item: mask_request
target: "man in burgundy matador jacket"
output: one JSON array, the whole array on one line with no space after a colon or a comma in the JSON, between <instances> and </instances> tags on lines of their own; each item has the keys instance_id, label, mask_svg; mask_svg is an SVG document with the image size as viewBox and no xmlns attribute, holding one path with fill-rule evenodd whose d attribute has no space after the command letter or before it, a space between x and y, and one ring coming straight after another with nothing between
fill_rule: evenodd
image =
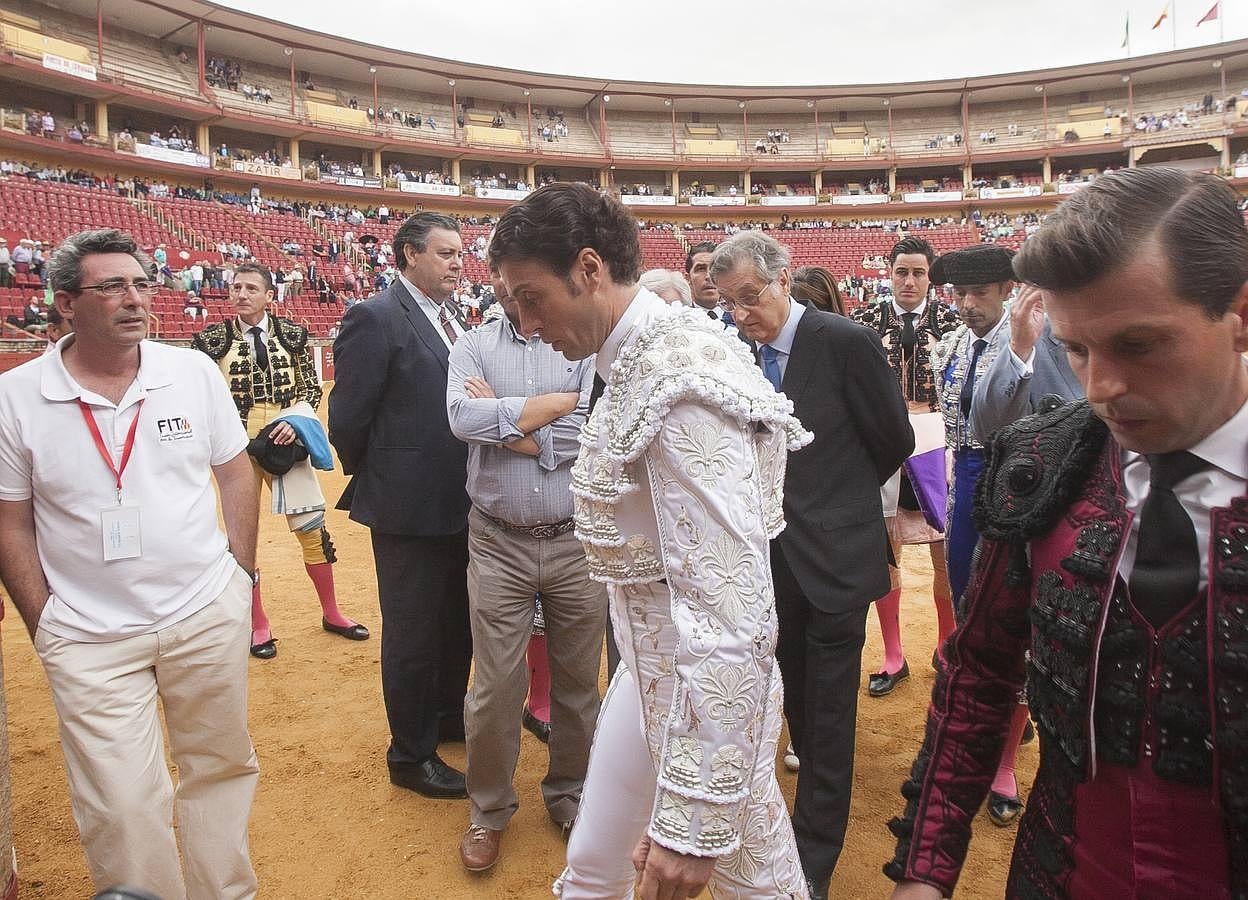
<instances>
[{"instance_id":1,"label":"man in burgundy matador jacket","mask_svg":"<svg viewBox=\"0 0 1248 900\"><path fill-rule=\"evenodd\" d=\"M982 537L967 598L967 619L945 646L946 667L935 683L924 743L901 794L909 801L902 816L889 823L899 845L884 873L896 881L895 900L951 896L967 851L973 818L987 795L1017 690L1024 685L1040 736L1040 768L1018 831L1005 897L1089 900L1245 900L1248 896L1248 363L1248 235L1233 192L1221 179L1151 166L1105 175L1061 206L1014 259L1018 276L1039 287L1053 328L1087 394L1087 401L1048 408L997 433L976 495L976 520Z\"/></svg>"}]
</instances>

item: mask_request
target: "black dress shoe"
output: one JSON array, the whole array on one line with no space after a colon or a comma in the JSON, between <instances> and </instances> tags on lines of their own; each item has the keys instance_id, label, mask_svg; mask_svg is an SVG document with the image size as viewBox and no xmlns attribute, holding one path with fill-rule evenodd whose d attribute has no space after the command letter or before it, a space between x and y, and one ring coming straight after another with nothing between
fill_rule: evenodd
<instances>
[{"instance_id":1,"label":"black dress shoe","mask_svg":"<svg viewBox=\"0 0 1248 900\"><path fill-rule=\"evenodd\" d=\"M276 638L271 638L263 643L251 645L250 650L251 655L259 659L266 660L274 658L277 654L276 642Z\"/></svg>"},{"instance_id":2,"label":"black dress shoe","mask_svg":"<svg viewBox=\"0 0 1248 900\"><path fill-rule=\"evenodd\" d=\"M1021 737L1020 744L1023 745L1029 744L1036 738L1036 733L1032 722L1028 719Z\"/></svg>"},{"instance_id":3,"label":"black dress shoe","mask_svg":"<svg viewBox=\"0 0 1248 900\"><path fill-rule=\"evenodd\" d=\"M551 731L551 726L549 722L544 722L533 715L526 705L523 712L522 723L524 728L534 735L540 741L548 744Z\"/></svg>"},{"instance_id":4,"label":"black dress shoe","mask_svg":"<svg viewBox=\"0 0 1248 900\"><path fill-rule=\"evenodd\" d=\"M355 624L348 626L340 626L332 624L323 618L322 621L322 626L325 631L339 635L353 641L363 641L369 639L370 635L368 629L364 626L359 624Z\"/></svg>"},{"instance_id":5,"label":"black dress shoe","mask_svg":"<svg viewBox=\"0 0 1248 900\"><path fill-rule=\"evenodd\" d=\"M990 791L987 807L988 815L993 824L1003 827L1011 825L1018 817L1023 807L1021 800L1018 796L1009 797Z\"/></svg>"},{"instance_id":6,"label":"black dress shoe","mask_svg":"<svg viewBox=\"0 0 1248 900\"><path fill-rule=\"evenodd\" d=\"M891 693L900 682L909 678L908 662L903 661L903 665L898 672L891 674L884 672L876 673L870 676L868 684L868 692L871 697L881 697Z\"/></svg>"},{"instance_id":7,"label":"black dress shoe","mask_svg":"<svg viewBox=\"0 0 1248 900\"><path fill-rule=\"evenodd\" d=\"M391 784L414 791L426 797L437 799L462 799L467 798L466 782L464 774L449 766L435 753L419 763L398 768L391 766L390 771Z\"/></svg>"}]
</instances>

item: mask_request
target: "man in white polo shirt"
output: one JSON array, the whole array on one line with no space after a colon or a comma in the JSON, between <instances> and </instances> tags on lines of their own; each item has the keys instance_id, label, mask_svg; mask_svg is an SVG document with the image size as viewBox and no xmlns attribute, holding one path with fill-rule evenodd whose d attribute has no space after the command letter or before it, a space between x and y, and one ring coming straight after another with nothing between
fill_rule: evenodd
<instances>
[{"instance_id":1,"label":"man in white polo shirt","mask_svg":"<svg viewBox=\"0 0 1248 900\"><path fill-rule=\"evenodd\" d=\"M257 888L248 853L246 829L259 769L246 727L249 615L259 501L240 419L217 369L202 354L145 341L154 271L131 237L113 229L70 235L52 258L48 273L57 308L75 327L54 351L0 376L0 577L33 638L55 700L74 814L96 888L123 883L169 898L252 898ZM159 697L180 782L174 791L166 766L157 702ZM218 529L213 477L220 492L226 535ZM185 860L180 866L172 819L176 817Z\"/></svg>"}]
</instances>

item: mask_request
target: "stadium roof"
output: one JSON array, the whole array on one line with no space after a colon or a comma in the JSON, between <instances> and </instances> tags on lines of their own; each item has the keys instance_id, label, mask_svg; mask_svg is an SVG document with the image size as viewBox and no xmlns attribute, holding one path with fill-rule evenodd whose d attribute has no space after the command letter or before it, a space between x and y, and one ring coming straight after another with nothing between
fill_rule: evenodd
<instances>
[{"instance_id":1,"label":"stadium roof","mask_svg":"<svg viewBox=\"0 0 1248 900\"><path fill-rule=\"evenodd\" d=\"M358 32L381 37L392 27L402 34L401 19L411 19L414 34L430 29L436 17L422 23L426 8L377 0L362 7L349 7L336 0L337 35L202 0L108 0L103 5L104 23L192 47L196 39L196 19L207 23L206 44L210 53L284 65L283 48L291 48L299 70L362 83L371 79L368 66L376 66L380 84L432 94L446 94L453 79L459 95L518 103L523 89L531 89L535 102L575 108L602 94L610 95L614 109L662 109L668 99L711 111L735 109L739 101L764 102L769 111L798 111L813 101L834 99L837 109L874 108L887 101L895 108L931 107L954 102L964 89L979 103L1020 98L1042 89L1065 94L1117 87L1128 77L1137 84L1210 76L1221 65L1234 72L1248 68L1248 39L1091 63L1000 74L916 81L781 86L760 84L716 85L580 77L527 71L407 52L341 36L355 29L341 19L343 10L361 11ZM635 68L647 69L654 49L645 44L657 21L603 4L593 22L600 29L615 29L619 35L594 41L603 53L614 43L636 58ZM774 78L774 62L784 58L791 28L777 28L777 34L753 34L754 53L733 52L733 71ZM514 35L511 43L529 50L523 57L556 62L550 46L577 38L553 24ZM890 30L878 43L879 66L867 71L891 72L890 52L919 44L924 54L956 57L953 48L917 35L909 45L907 36ZM1061 22L1050 7L1069 0L1052 0L1045 10L1042 34L1017 36L1020 41L1048 43L1055 57L1064 38ZM97 0L52 0L49 5L89 18L96 18ZM479 35L494 28L487 4L460 4L471 12ZM830 21L824 29L830 58L844 42ZM984 5L960 0L932 7L973 7L972 19L986 19ZM314 13L329 3L305 0L310 26L321 21ZM289 10L288 3L247 0L245 6ZM543 16L541 8L527 4L510 4L524 9L530 19ZM982 24L959 19L961 30L978 34ZM1148 33L1148 24L1132 20L1132 29ZM1038 16L1034 4L1019 16ZM974 66L974 55L964 54L967 68ZM690 3L689 8L707 10L705 4ZM715 18L730 14L717 6ZM1005 3L990 8L998 16ZM1084 26L1072 21L1071 32Z\"/></svg>"}]
</instances>

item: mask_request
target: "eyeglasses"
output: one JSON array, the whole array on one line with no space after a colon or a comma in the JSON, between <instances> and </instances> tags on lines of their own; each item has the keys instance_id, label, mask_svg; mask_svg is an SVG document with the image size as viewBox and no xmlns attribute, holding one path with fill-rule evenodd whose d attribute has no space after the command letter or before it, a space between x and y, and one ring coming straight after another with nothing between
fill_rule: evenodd
<instances>
[{"instance_id":1,"label":"eyeglasses","mask_svg":"<svg viewBox=\"0 0 1248 900\"><path fill-rule=\"evenodd\" d=\"M155 295L161 286L151 280L137 280L133 281L113 280L91 285L81 286L78 291L94 290L107 297L119 297L126 294L131 287L140 294L149 297Z\"/></svg>"},{"instance_id":2,"label":"eyeglasses","mask_svg":"<svg viewBox=\"0 0 1248 900\"><path fill-rule=\"evenodd\" d=\"M767 282L752 299L748 300L735 301L721 296L720 305L724 311L731 312L739 306L749 308L756 306L761 302L762 294L768 290L775 282Z\"/></svg>"}]
</instances>

